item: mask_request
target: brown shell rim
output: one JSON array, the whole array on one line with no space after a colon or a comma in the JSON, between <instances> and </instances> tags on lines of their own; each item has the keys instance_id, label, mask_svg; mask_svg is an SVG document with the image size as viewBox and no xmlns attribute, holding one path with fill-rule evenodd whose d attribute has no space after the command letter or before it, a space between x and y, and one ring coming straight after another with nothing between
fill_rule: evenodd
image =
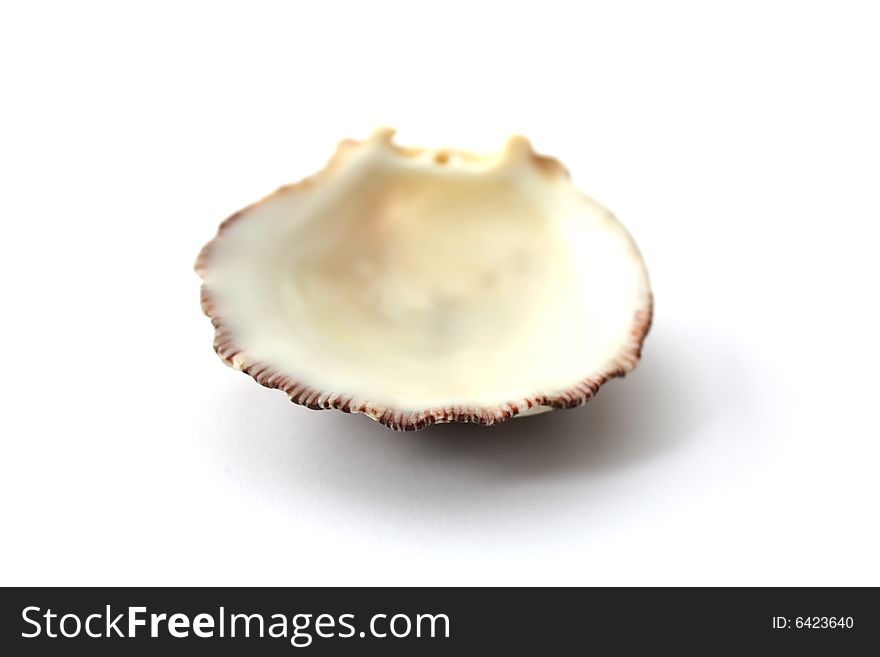
<instances>
[{"instance_id":1,"label":"brown shell rim","mask_svg":"<svg viewBox=\"0 0 880 657\"><path fill-rule=\"evenodd\" d=\"M226 364L247 374L262 386L283 391L293 403L315 410L339 410L346 413L361 413L394 430L403 431L419 430L438 423L460 422L489 426L498 425L536 406L564 409L580 406L591 400L603 384L612 379L624 376L635 368L641 357L642 346L651 326L653 315L653 297L649 290L644 307L635 312L625 349L611 360L611 365L587 377L564 391L553 394L537 394L491 407L447 406L408 411L400 410L367 401L356 402L353 396L314 389L266 363L248 358L246 350L237 344L232 333L219 314L207 284L201 285L201 306L204 314L210 318L215 330L213 344L214 350ZM358 146L360 142L342 141L334 156L320 172L299 182L282 187L263 199L236 212L221 223L215 237L202 248L195 263L195 271L203 279L208 267L212 247L232 223L242 219L252 209L277 194L309 187L333 170L349 148ZM555 159L532 153L533 162L541 171L569 175L564 166ZM407 156L420 150L394 147L397 152ZM390 141L393 132L383 131L380 136Z\"/></svg>"}]
</instances>

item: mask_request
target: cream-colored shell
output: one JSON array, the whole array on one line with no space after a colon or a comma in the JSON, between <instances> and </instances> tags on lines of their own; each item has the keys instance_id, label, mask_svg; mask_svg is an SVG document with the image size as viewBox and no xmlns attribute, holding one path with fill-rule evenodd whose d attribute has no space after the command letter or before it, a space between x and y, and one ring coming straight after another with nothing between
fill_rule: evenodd
<instances>
[{"instance_id":1,"label":"cream-colored shell","mask_svg":"<svg viewBox=\"0 0 880 657\"><path fill-rule=\"evenodd\" d=\"M526 139L514 136L498 154L481 156L460 151L401 148L392 142L392 130L380 130L364 142L344 141L327 167L316 176L282 189L229 218L199 256L196 267L203 280L202 304L216 327L215 349L228 365L247 372L265 386L283 389L297 404L364 413L396 429L417 429L437 422L464 421L493 424L511 417L585 403L605 380L634 368L651 318L651 291L641 256L625 229L609 212L576 189L558 161L535 155Z\"/></svg>"}]
</instances>

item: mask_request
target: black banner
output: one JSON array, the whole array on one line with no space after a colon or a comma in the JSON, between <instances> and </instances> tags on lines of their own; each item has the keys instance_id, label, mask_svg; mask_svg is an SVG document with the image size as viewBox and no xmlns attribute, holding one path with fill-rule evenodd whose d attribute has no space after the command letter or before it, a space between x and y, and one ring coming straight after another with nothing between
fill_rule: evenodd
<instances>
[{"instance_id":1,"label":"black banner","mask_svg":"<svg viewBox=\"0 0 880 657\"><path fill-rule=\"evenodd\" d=\"M866 654L880 646L880 600L875 589L812 588L536 589L246 588L8 588L2 590L2 655L42 655L80 653L93 655L294 654L356 654L427 655L513 652L517 654L570 654L600 650L602 654L641 654L647 648L715 654L719 648L741 650L746 654Z\"/></svg>"}]
</instances>

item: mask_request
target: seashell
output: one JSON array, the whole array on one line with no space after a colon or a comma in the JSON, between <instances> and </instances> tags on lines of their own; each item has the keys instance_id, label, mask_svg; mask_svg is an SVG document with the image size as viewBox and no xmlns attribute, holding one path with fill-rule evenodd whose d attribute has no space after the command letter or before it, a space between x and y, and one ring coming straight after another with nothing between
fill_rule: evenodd
<instances>
[{"instance_id":1,"label":"seashell","mask_svg":"<svg viewBox=\"0 0 880 657\"><path fill-rule=\"evenodd\" d=\"M408 148L393 143L393 131L383 128L364 141L343 141L326 167L310 178L282 188L226 219L198 257L195 269L202 279L201 304L215 327L214 348L222 360L267 387L283 390L293 402L312 408L362 413L395 430L420 429L436 423L461 422L494 425L511 418L580 405L591 399L602 384L635 368L652 318L652 296L644 261L629 234L611 213L576 189L559 161L535 153L525 138L513 137L495 154L476 154L460 150Z\"/></svg>"}]
</instances>

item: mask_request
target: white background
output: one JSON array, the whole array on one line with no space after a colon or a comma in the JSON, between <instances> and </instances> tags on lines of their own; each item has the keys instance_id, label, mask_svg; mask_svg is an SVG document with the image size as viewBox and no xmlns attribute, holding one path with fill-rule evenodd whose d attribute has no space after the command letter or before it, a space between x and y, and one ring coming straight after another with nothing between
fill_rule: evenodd
<instances>
[{"instance_id":1,"label":"white background","mask_svg":"<svg viewBox=\"0 0 880 657\"><path fill-rule=\"evenodd\" d=\"M877 241L880 236L880 20L869 2L447 3L6 3L0 13L0 207L2 211L2 528L0 580L4 584L869 584L880 585ZM568 165L577 184L615 212L635 235L651 271L657 312L640 367L582 409L515 421L494 430L459 425L400 435L355 415L305 410L221 364L211 349L211 326L199 309L194 257L225 216L279 186L315 171L342 137L363 138L377 125L395 125L400 143L492 150L515 131Z\"/></svg>"}]
</instances>

